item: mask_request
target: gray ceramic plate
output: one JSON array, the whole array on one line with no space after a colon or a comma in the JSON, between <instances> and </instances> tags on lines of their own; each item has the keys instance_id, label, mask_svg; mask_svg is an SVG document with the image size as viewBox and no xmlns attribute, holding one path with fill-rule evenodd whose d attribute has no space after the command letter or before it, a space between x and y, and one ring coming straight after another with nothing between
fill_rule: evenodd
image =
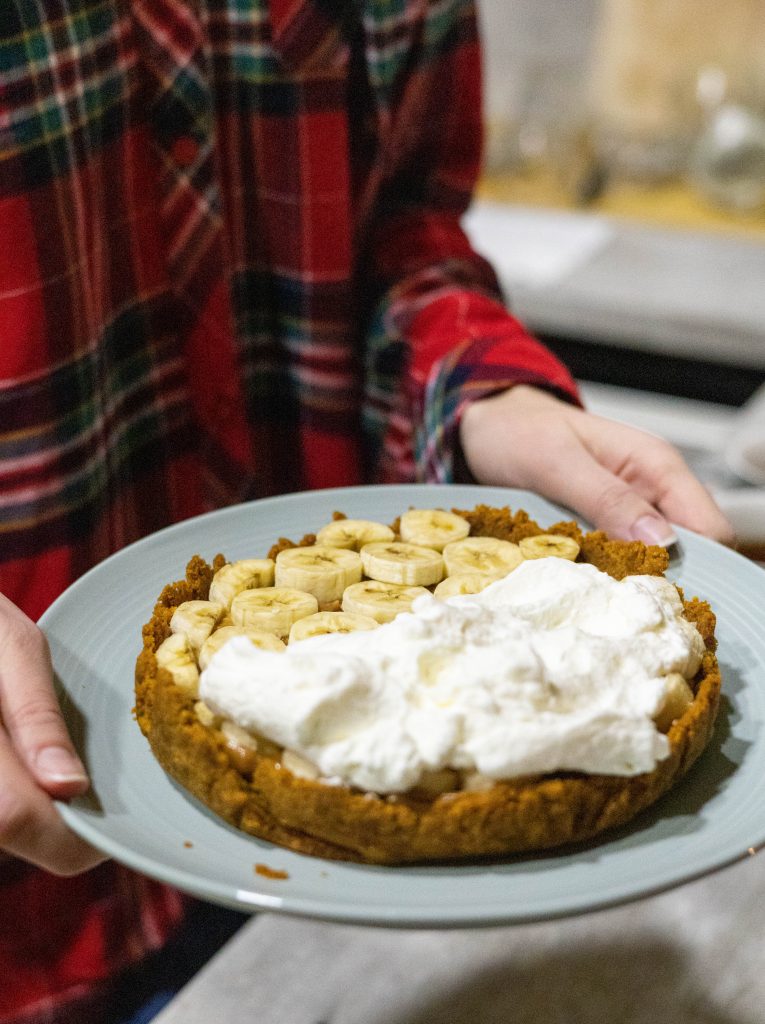
<instances>
[{"instance_id":1,"label":"gray ceramic plate","mask_svg":"<svg viewBox=\"0 0 765 1024\"><path fill-rule=\"evenodd\" d=\"M492 925L546 919L615 904L663 890L751 854L765 842L765 642L761 620L765 599L765 572L729 550L684 530L669 574L691 595L707 597L719 615L719 656L723 669L725 699L714 741L687 778L661 802L627 828L593 845L544 855L460 866L388 868L336 863L298 855L230 829L170 780L155 762L132 716L134 662L140 647L141 630L164 583L182 577L187 559L196 552L209 559L219 551L231 558L263 555L277 536L297 538L328 521L336 508L354 516L391 520L409 506L471 507L478 502L526 509L545 526L571 515L526 492L468 486L389 486L297 494L230 508L166 529L118 553L81 578L45 614L41 623L50 640L64 711L94 783L91 795L60 807L69 825L94 845L133 868L208 900L247 910L271 910L338 921L397 926L432 927ZM254 871L256 863L288 873L284 880L263 878Z\"/></svg>"}]
</instances>

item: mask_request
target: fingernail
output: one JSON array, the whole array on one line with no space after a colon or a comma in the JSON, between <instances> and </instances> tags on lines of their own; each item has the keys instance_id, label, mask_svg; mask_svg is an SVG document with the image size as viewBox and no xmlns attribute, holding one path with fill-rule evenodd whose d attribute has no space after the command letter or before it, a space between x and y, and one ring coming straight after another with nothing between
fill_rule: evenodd
<instances>
[{"instance_id":1,"label":"fingernail","mask_svg":"<svg viewBox=\"0 0 765 1024\"><path fill-rule=\"evenodd\" d=\"M87 782L88 778L84 768L79 760L63 747L52 746L44 748L37 757L36 764L37 769L51 781L60 782Z\"/></svg>"},{"instance_id":2,"label":"fingernail","mask_svg":"<svg viewBox=\"0 0 765 1024\"><path fill-rule=\"evenodd\" d=\"M633 525L630 531L631 539L642 541L647 544L668 547L677 542L677 536L663 518L646 515L637 520Z\"/></svg>"}]
</instances>

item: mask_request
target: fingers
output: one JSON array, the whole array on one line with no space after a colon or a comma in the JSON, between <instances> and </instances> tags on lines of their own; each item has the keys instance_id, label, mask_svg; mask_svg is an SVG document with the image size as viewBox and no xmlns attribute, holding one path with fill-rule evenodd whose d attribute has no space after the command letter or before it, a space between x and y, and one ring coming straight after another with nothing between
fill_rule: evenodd
<instances>
[{"instance_id":1,"label":"fingers","mask_svg":"<svg viewBox=\"0 0 765 1024\"><path fill-rule=\"evenodd\" d=\"M736 541L733 528L709 492L694 475L682 459L678 459L676 467L657 486L656 504L669 519L678 524L726 545L731 545Z\"/></svg>"},{"instance_id":2,"label":"fingers","mask_svg":"<svg viewBox=\"0 0 765 1024\"><path fill-rule=\"evenodd\" d=\"M651 503L594 456L572 426L568 415L590 417L537 390L521 386L510 391L476 403L463 414L461 436L466 457L475 476L482 481L521 487L537 492L576 511L591 523L616 537L642 540L650 544L671 542L673 535L671 525Z\"/></svg>"},{"instance_id":3,"label":"fingers","mask_svg":"<svg viewBox=\"0 0 765 1024\"><path fill-rule=\"evenodd\" d=\"M5 598L0 595L0 711L5 729L20 761L26 766L38 784L53 796L65 798L84 792L88 785L87 773L75 752L63 721L53 689L51 664L47 644L41 631Z\"/></svg>"},{"instance_id":4,"label":"fingers","mask_svg":"<svg viewBox=\"0 0 765 1024\"><path fill-rule=\"evenodd\" d=\"M520 386L474 403L464 411L460 431L465 456L474 475L483 482L528 488L570 507L593 524L615 537L665 545L674 541L673 522L727 544L733 540L733 530L704 486L697 480L673 446L649 434L577 409L533 388Z\"/></svg>"},{"instance_id":5,"label":"fingers","mask_svg":"<svg viewBox=\"0 0 765 1024\"><path fill-rule=\"evenodd\" d=\"M58 874L74 874L88 869L105 858L67 828L51 797L65 799L85 791L88 786L87 776L68 735L54 695L49 651L41 630L0 594L0 795L0 849Z\"/></svg>"},{"instance_id":6,"label":"fingers","mask_svg":"<svg viewBox=\"0 0 765 1024\"><path fill-rule=\"evenodd\" d=\"M10 746L8 738L0 733L0 777L4 781L0 791L0 849L60 875L71 875L87 870L106 858L68 829L49 796L37 786Z\"/></svg>"},{"instance_id":7,"label":"fingers","mask_svg":"<svg viewBox=\"0 0 765 1024\"><path fill-rule=\"evenodd\" d=\"M568 444L559 447L552 460L537 460L530 468L534 489L575 510L596 527L617 538L667 546L676 539L670 522L632 487L601 465L583 445L572 435Z\"/></svg>"},{"instance_id":8,"label":"fingers","mask_svg":"<svg viewBox=\"0 0 765 1024\"><path fill-rule=\"evenodd\" d=\"M735 542L734 530L707 489L701 484L682 460L678 459L677 464L665 484L657 485L655 504L670 521L730 546Z\"/></svg>"},{"instance_id":9,"label":"fingers","mask_svg":"<svg viewBox=\"0 0 765 1024\"><path fill-rule=\"evenodd\" d=\"M596 459L609 468L615 469L624 481L663 515L665 520L688 528L725 544L734 543L734 533L732 527L708 491L694 475L678 451L662 439L627 426L573 410L572 426Z\"/></svg>"}]
</instances>

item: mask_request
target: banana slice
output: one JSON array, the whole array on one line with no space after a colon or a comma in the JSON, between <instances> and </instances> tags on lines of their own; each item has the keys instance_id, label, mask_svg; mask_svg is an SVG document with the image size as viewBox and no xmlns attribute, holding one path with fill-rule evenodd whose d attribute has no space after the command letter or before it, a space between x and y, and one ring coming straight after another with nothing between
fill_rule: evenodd
<instances>
[{"instance_id":1,"label":"banana slice","mask_svg":"<svg viewBox=\"0 0 765 1024\"><path fill-rule=\"evenodd\" d=\"M496 780L475 770L464 772L462 773L461 788L467 792L481 792L489 790L496 784Z\"/></svg>"},{"instance_id":2,"label":"banana slice","mask_svg":"<svg viewBox=\"0 0 765 1024\"><path fill-rule=\"evenodd\" d=\"M171 673L174 684L197 695L199 680L199 672L193 649L188 639L184 633L171 633L158 648L156 652L157 665Z\"/></svg>"},{"instance_id":3,"label":"banana slice","mask_svg":"<svg viewBox=\"0 0 765 1024\"><path fill-rule=\"evenodd\" d=\"M226 607L218 602L198 600L192 600L180 604L176 609L170 621L170 628L173 633L183 633L187 637L192 648L196 654L211 634L227 611Z\"/></svg>"},{"instance_id":4,"label":"banana slice","mask_svg":"<svg viewBox=\"0 0 765 1024\"><path fill-rule=\"evenodd\" d=\"M409 611L413 602L417 597L431 593L423 586L407 586L382 582L375 580L366 580L348 587L344 594L342 602L343 611L351 614L368 616L380 623L391 622L399 613Z\"/></svg>"},{"instance_id":5,"label":"banana slice","mask_svg":"<svg viewBox=\"0 0 765 1024\"><path fill-rule=\"evenodd\" d=\"M514 569L524 560L519 546L511 542L492 538L474 537L452 543L445 547L443 554L448 576L466 573L480 573L503 577Z\"/></svg>"},{"instance_id":6,"label":"banana slice","mask_svg":"<svg viewBox=\"0 0 765 1024\"><path fill-rule=\"evenodd\" d=\"M235 625L273 633L280 637L287 636L293 623L299 619L318 612L318 602L315 596L296 589L284 587L269 587L243 591L234 598L231 607L231 615Z\"/></svg>"},{"instance_id":7,"label":"banana slice","mask_svg":"<svg viewBox=\"0 0 765 1024\"><path fill-rule=\"evenodd\" d=\"M357 551L367 543L393 541L396 535L391 528L379 522L357 519L335 520L321 528L316 535L317 544Z\"/></svg>"},{"instance_id":8,"label":"banana slice","mask_svg":"<svg viewBox=\"0 0 765 1024\"><path fill-rule=\"evenodd\" d=\"M249 773L254 769L260 747L258 740L244 729L232 721L226 720L220 725L220 731L223 736L230 758L234 765L240 772Z\"/></svg>"},{"instance_id":9,"label":"banana slice","mask_svg":"<svg viewBox=\"0 0 765 1024\"><path fill-rule=\"evenodd\" d=\"M541 534L536 536L524 538L518 542L524 559L535 559L547 557L557 557L575 561L580 549L579 544L571 538L563 535Z\"/></svg>"},{"instance_id":10,"label":"banana slice","mask_svg":"<svg viewBox=\"0 0 765 1024\"><path fill-rule=\"evenodd\" d=\"M220 731L237 767L243 771L251 771L255 761L255 755L259 754L274 759L280 758L282 751L280 747L264 736L250 732L231 720L224 720L220 725Z\"/></svg>"},{"instance_id":11,"label":"banana slice","mask_svg":"<svg viewBox=\"0 0 765 1024\"><path fill-rule=\"evenodd\" d=\"M209 601L219 602L229 608L235 596L245 590L255 588L272 586L274 582L274 562L270 559L247 559L224 565L214 576L210 586Z\"/></svg>"},{"instance_id":12,"label":"banana slice","mask_svg":"<svg viewBox=\"0 0 765 1024\"><path fill-rule=\"evenodd\" d=\"M297 777L311 780L315 780L319 779L320 775L318 768L312 763L291 749L284 749L281 754L279 759L282 767L289 771Z\"/></svg>"},{"instance_id":13,"label":"banana slice","mask_svg":"<svg viewBox=\"0 0 765 1024\"><path fill-rule=\"evenodd\" d=\"M399 542L367 544L361 550L360 555L365 574L372 579L387 583L427 586L440 582L444 576L444 563L441 554L430 548Z\"/></svg>"},{"instance_id":14,"label":"banana slice","mask_svg":"<svg viewBox=\"0 0 765 1024\"><path fill-rule=\"evenodd\" d=\"M289 635L289 643L319 635L333 633L345 633L376 628L379 622L367 615L350 614L346 612L321 612L302 618L292 625Z\"/></svg>"},{"instance_id":15,"label":"banana slice","mask_svg":"<svg viewBox=\"0 0 765 1024\"><path fill-rule=\"evenodd\" d=\"M201 646L198 656L200 670L206 669L213 655L229 640L236 636L246 636L258 649L273 651L282 651L286 649L284 644L275 633L243 626L230 625L217 629Z\"/></svg>"},{"instance_id":16,"label":"banana slice","mask_svg":"<svg viewBox=\"0 0 765 1024\"><path fill-rule=\"evenodd\" d=\"M665 678L665 692L659 707L654 716L655 725L659 731L666 733L674 721L681 716L692 703L694 695L686 679L679 673L669 673Z\"/></svg>"},{"instance_id":17,"label":"banana slice","mask_svg":"<svg viewBox=\"0 0 765 1024\"><path fill-rule=\"evenodd\" d=\"M280 552L276 557L275 581L276 587L289 587L312 594L321 606L340 600L346 587L360 581L362 574L362 563L359 554L353 551L325 545L289 548Z\"/></svg>"},{"instance_id":18,"label":"banana slice","mask_svg":"<svg viewBox=\"0 0 765 1024\"><path fill-rule=\"evenodd\" d=\"M400 533L402 541L442 551L447 544L461 540L467 537L470 531L469 521L453 513L436 509L412 509L403 514L400 519Z\"/></svg>"},{"instance_id":19,"label":"banana slice","mask_svg":"<svg viewBox=\"0 0 765 1024\"><path fill-rule=\"evenodd\" d=\"M437 585L433 593L435 597L441 600L454 596L476 594L480 592L502 576L488 573L466 572L449 576Z\"/></svg>"},{"instance_id":20,"label":"banana slice","mask_svg":"<svg viewBox=\"0 0 765 1024\"><path fill-rule=\"evenodd\" d=\"M197 718L200 723L207 728L214 728L218 721L218 716L204 701L198 700L194 705L194 711Z\"/></svg>"}]
</instances>

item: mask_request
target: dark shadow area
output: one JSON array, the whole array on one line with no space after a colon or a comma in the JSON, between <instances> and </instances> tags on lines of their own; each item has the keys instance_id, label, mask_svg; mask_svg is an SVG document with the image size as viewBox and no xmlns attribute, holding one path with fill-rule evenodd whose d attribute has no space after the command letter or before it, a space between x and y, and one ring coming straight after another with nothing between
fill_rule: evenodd
<instances>
[{"instance_id":1,"label":"dark shadow area","mask_svg":"<svg viewBox=\"0 0 765 1024\"><path fill-rule=\"evenodd\" d=\"M54 666L54 686L67 729L91 780L91 786L87 793L71 802L72 806L100 815L107 813L121 813L126 809L119 797L119 781L130 766L125 747L133 743L132 731L137 738L140 734L133 712L134 699L132 665L130 674L115 681L109 663L95 671L93 665L80 659L76 651L56 637L52 646ZM64 667L65 678L60 677L56 665Z\"/></svg>"},{"instance_id":2,"label":"dark shadow area","mask_svg":"<svg viewBox=\"0 0 765 1024\"><path fill-rule=\"evenodd\" d=\"M724 405L742 406L765 380L765 371L759 367L748 367L674 355L654 350L646 351L639 342L633 347L619 346L593 341L544 335L541 339L567 366L577 379L682 397Z\"/></svg>"},{"instance_id":3,"label":"dark shadow area","mask_svg":"<svg viewBox=\"0 0 765 1024\"><path fill-rule=\"evenodd\" d=\"M91 780L91 785L86 793L76 798L76 805L95 814L103 815L104 811L103 806L98 794L97 785L87 752L87 743L89 726L87 716L80 705L70 693L65 688L58 675L54 673L54 683L63 716L70 736L77 752L86 769Z\"/></svg>"},{"instance_id":4,"label":"dark shadow area","mask_svg":"<svg viewBox=\"0 0 765 1024\"><path fill-rule=\"evenodd\" d=\"M585 942L575 948L540 953L525 962L514 962L510 955L505 963L495 964L432 994L415 1011L389 1020L386 1024L563 1024L701 1024L754 1024L751 1020L731 1016L714 1007L710 993L703 990L685 952L659 934L638 940L627 937L618 943Z\"/></svg>"}]
</instances>

